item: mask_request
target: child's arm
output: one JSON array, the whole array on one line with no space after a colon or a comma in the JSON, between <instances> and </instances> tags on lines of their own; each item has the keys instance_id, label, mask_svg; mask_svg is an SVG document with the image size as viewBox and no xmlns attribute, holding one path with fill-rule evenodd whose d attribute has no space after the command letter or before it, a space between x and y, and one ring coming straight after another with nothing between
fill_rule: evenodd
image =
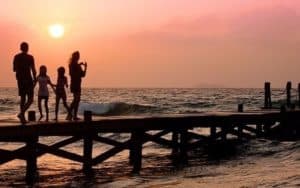
<instances>
[{"instance_id":1,"label":"child's arm","mask_svg":"<svg viewBox=\"0 0 300 188\"><path fill-rule=\"evenodd\" d=\"M56 92L56 88L55 90L56 85L54 85L51 81L49 77L48 79L48 83L51 87L53 90L55 94Z\"/></svg>"}]
</instances>

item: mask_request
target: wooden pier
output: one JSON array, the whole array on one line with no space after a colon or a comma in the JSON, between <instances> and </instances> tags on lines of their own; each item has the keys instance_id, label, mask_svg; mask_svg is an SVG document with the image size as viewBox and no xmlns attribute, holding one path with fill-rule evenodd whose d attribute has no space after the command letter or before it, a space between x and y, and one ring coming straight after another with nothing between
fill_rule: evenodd
<instances>
[{"instance_id":1,"label":"wooden pier","mask_svg":"<svg viewBox=\"0 0 300 188\"><path fill-rule=\"evenodd\" d=\"M192 150L205 144L216 142L222 142L228 139L238 139L243 140L258 137L268 137L289 135L299 138L300 133L299 129L300 125L300 111L296 110L292 111L288 111L282 110L281 112L277 111L264 111L232 113L226 112L183 115L171 115L126 117L109 117L92 120L91 113L85 113L85 120L74 122L51 122L47 123L39 122L34 122L24 125L0 123L0 142L17 142L24 143L24 146L13 151L0 149L0 165L16 159L21 159L26 161L26 181L29 183L34 181L38 167L37 164L37 158L45 154L50 154L81 163L83 167L84 172L88 172L96 165L125 150L129 150L129 162L133 167L133 172L138 173L142 167L142 153L143 145L147 142L154 142L164 146L170 148L170 153L177 153L181 161L185 163L188 159L188 151ZM83 155L67 151L61 148L78 141L83 141ZM97 156L93 157L93 142L99 142L113 146L110 150L104 151ZM101 136L103 133L129 133L131 137L122 142L111 138ZM49 145L38 142L41 137L50 137L53 136L61 136L65 139ZM196 130L203 128L210 129L210 134L204 134Z\"/></svg>"}]
</instances>

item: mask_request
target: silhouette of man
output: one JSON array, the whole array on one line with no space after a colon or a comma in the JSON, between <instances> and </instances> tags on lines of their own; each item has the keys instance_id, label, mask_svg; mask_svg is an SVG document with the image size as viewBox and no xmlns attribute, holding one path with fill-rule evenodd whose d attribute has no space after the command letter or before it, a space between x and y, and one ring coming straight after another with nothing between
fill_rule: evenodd
<instances>
[{"instance_id":1,"label":"silhouette of man","mask_svg":"<svg viewBox=\"0 0 300 188\"><path fill-rule=\"evenodd\" d=\"M18 87L18 91L20 98L20 112L18 115L18 117L22 123L25 123L26 121L25 117L25 113L33 102L34 85L36 80L36 72L34 60L33 56L28 54L29 47L27 43L23 41L20 45L20 47L21 53L18 54L14 56L13 65L13 70L16 74L16 76Z\"/></svg>"}]
</instances>

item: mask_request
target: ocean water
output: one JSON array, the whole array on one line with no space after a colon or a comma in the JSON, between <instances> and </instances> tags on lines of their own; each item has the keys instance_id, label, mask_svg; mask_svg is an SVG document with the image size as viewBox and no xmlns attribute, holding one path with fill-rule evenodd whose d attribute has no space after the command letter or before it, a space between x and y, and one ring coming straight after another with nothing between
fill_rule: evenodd
<instances>
[{"instance_id":1,"label":"ocean water","mask_svg":"<svg viewBox=\"0 0 300 188\"><path fill-rule=\"evenodd\" d=\"M82 173L81 164L47 154L38 159L39 178L35 185L37 187L51 186L56 187L300 187L300 141L283 141L260 139L256 139L241 143L229 143L225 145L208 148L200 148L189 153L189 163L185 165L174 165L170 157L170 150L152 143L146 143L143 152L143 165L140 175L131 174L132 167L128 163L128 151L122 152L99 165L95 166L93 175L87 176ZM124 89L113 89L84 89L82 93L82 100L79 111L92 110L95 116L133 116L163 114L177 114L200 113L210 111L237 111L237 104L244 103L244 111L260 110L264 101L264 89ZM17 187L22 187L26 185L24 180L26 167L24 161L15 160L0 166L0 186ZM0 122L11 121L16 121L16 115L19 109L17 92L16 88L0 88ZM273 105L278 108L285 101L284 89L273 89L272 93ZM63 149L82 154L82 142L77 142ZM103 152L111 147L95 142L94 149L94 155ZM50 111L50 120L54 118L54 94L50 93L49 107ZM0 143L0 148L13 149L20 147L19 143ZM107 134L102 136L123 140L128 138L128 134ZM40 142L51 143L64 138L56 137L43 137ZM64 119L66 114L61 104L60 113L60 119ZM36 100L30 110L37 110ZM293 91L293 100L297 102L296 91ZM69 103L72 96L68 96Z\"/></svg>"}]
</instances>

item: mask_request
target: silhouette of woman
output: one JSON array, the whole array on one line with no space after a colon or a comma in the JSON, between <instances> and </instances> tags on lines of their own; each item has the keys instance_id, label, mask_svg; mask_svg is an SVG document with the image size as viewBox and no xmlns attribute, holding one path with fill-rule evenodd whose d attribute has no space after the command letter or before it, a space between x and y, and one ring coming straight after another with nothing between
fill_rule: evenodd
<instances>
[{"instance_id":1,"label":"silhouette of woman","mask_svg":"<svg viewBox=\"0 0 300 188\"><path fill-rule=\"evenodd\" d=\"M73 93L73 100L70 106L70 111L72 115L73 115L73 120L79 120L78 115L77 117L78 110L81 94L81 83L82 77L85 77L87 68L87 63L79 62L80 57L80 53L77 51L76 51L72 53L69 64L69 72L71 79L70 90L71 88L71 93ZM70 115L68 118L70 121L72 118ZM82 69L81 65L83 65L84 68Z\"/></svg>"}]
</instances>

